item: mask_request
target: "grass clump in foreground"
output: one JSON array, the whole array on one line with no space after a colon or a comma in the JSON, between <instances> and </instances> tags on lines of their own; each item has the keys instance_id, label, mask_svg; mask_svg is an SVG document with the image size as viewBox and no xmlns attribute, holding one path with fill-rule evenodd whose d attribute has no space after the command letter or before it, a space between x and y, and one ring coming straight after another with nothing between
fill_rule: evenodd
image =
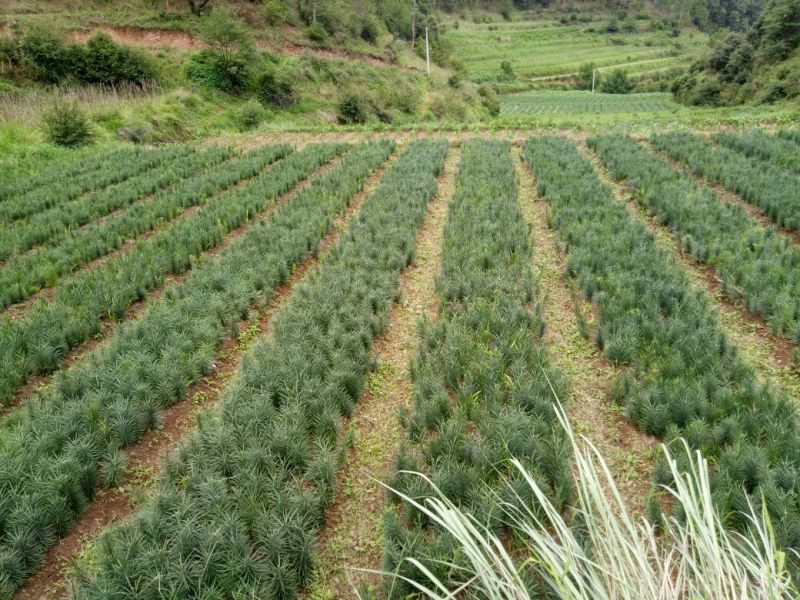
<instances>
[{"instance_id":1,"label":"grass clump in foreground","mask_svg":"<svg viewBox=\"0 0 800 600\"><path fill-rule=\"evenodd\" d=\"M505 541L480 513L471 513L459 507L424 474L406 472L429 491L423 498L402 497L441 532L450 537L464 559L447 565L459 577L456 584L442 580L435 572L425 568L422 556L413 553L405 559L419 575L403 580L423 597L439 600L459 597L498 600L526 600L543 596L528 589L526 570L544 584L546 597L591 600L682 600L690 597L723 600L772 600L796 598L798 593L787 571L784 553L777 548L768 514L748 506L742 518L752 524L749 537L730 532L724 525L714 503L708 463L698 451L692 456L685 442L677 447L684 456L678 461L667 447L662 447L673 481L663 489L681 516L654 523L633 517L623 502L610 471L597 449L586 438L577 439L560 407L556 411L571 446L578 502L566 513L551 501L550 494L537 483L538 478L516 459L509 462L511 474L505 480L505 490L493 493L494 512L522 541L526 550L516 556L508 551ZM535 498L536 511L522 499L522 495Z\"/></svg>"}]
</instances>

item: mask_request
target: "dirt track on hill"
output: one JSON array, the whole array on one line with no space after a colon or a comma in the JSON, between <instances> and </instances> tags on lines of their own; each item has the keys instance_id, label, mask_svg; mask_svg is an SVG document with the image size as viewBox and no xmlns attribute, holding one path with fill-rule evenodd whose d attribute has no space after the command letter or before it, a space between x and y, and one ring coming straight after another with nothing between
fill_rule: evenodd
<instances>
[{"instance_id":1,"label":"dirt track on hill","mask_svg":"<svg viewBox=\"0 0 800 600\"><path fill-rule=\"evenodd\" d=\"M167 29L130 27L97 26L88 29L71 31L68 35L73 41L84 42L97 32L107 33L115 42L149 48L160 48L165 47L195 50L203 48L205 44L197 37L187 32ZM358 54L308 46L293 42L274 43L258 38L256 42L259 48L266 50L278 51L289 54L300 54L304 52L308 52L321 58L366 62L374 66L385 67L389 66L414 71L419 70L412 67L395 64L388 60L378 56L366 54Z\"/></svg>"}]
</instances>

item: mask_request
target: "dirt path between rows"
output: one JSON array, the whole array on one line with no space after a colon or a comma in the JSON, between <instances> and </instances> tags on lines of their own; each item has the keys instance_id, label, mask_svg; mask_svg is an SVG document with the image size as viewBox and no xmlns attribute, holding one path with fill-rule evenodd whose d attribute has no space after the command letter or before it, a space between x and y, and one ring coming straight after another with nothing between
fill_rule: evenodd
<instances>
[{"instance_id":1,"label":"dirt path between rows","mask_svg":"<svg viewBox=\"0 0 800 600\"><path fill-rule=\"evenodd\" d=\"M353 569L380 569L383 544L381 518L386 499L386 492L376 479L388 476L405 430L399 420L399 410L412 404L413 386L409 372L410 363L419 346L418 323L422 317L434 318L438 307L435 283L441 260L441 250L448 203L453 194L455 174L460 154L457 148L451 146L443 170L438 179L438 190L427 211L416 238L414 263L405 270L401 277L401 300L392 307L387 328L375 341L374 352L380 367L369 375L364 393L356 405L356 411L345 427L355 438L337 478L334 502L327 514L325 523L318 537L318 554L313 579L305 593L304 598L353 598L355 585L377 584L378 576Z\"/></svg>"},{"instance_id":2,"label":"dirt path between rows","mask_svg":"<svg viewBox=\"0 0 800 600\"><path fill-rule=\"evenodd\" d=\"M597 154L582 143L581 148L590 159L601 178L626 205L634 217L643 221L654 235L659 246L667 252L675 255L683 265L692 284L708 293L712 300L723 329L744 357L764 380L784 390L800 403L800 374L793 361L794 346L783 336L777 336L772 333L763 318L748 311L744 305L732 302L724 293L713 267L697 261L690 253L684 252L682 244L670 228L661 224L655 215L637 202L627 185L616 181L605 167Z\"/></svg>"},{"instance_id":3,"label":"dirt path between rows","mask_svg":"<svg viewBox=\"0 0 800 600\"><path fill-rule=\"evenodd\" d=\"M313 180L327 172L341 160L342 154L325 163L321 168L305 177L291 189L278 197L263 210L235 229L227 233L219 244L195 257L188 269L179 274L166 274L159 285L152 289L140 300L133 302L127 309L125 318L117 322L105 315L100 321L101 329L100 333L70 349L62 360L59 369L50 373L32 375L17 391L13 398L0 409L0 416L22 403L26 397L34 393L40 388L49 384L57 373L85 357L97 347L109 339L118 324L132 320L142 313L144 309L162 296L166 288L183 280L191 271L193 265L199 261L209 259L227 246L255 222L267 215L291 196L308 186ZM248 178L227 189L228 193L247 184ZM53 289L48 289L43 291L48 299L53 297ZM269 169L273 166L269 165L264 169Z\"/></svg>"},{"instance_id":4,"label":"dirt path between rows","mask_svg":"<svg viewBox=\"0 0 800 600\"><path fill-rule=\"evenodd\" d=\"M99 492L85 513L77 520L68 534L59 540L46 556L41 567L15 594L15 600L47 600L64 596L69 588L69 569L72 562L105 528L124 519L137 510L136 499L148 496L154 489L164 458L176 449L183 438L195 428L197 415L204 410L213 410L230 381L239 369L242 357L261 336L269 335L273 316L286 302L295 286L309 270L317 266L330 246L336 241L368 194L376 185L397 153L388 160L367 179L361 189L351 200L346 209L335 218L317 253L308 255L292 272L289 280L275 291L262 308L252 310L249 316L238 324L239 335L225 340L211 373L192 385L181 399L161 413L162 423L158 429L149 431L135 444L125 449L127 461L126 477L119 487ZM317 177L312 176L286 195L293 195L324 173L317 171ZM333 167L333 163L328 163L326 171Z\"/></svg>"},{"instance_id":5,"label":"dirt path between rows","mask_svg":"<svg viewBox=\"0 0 800 600\"><path fill-rule=\"evenodd\" d=\"M529 166L523 162L519 148L512 148L512 154L518 173L521 210L531 230L534 268L537 278L539 303L542 308L545 322L545 341L553 364L565 373L571 382L571 397L566 399L565 406L573 430L591 441L606 460L626 506L635 515L643 514L651 480L654 452L658 447L658 440L633 425L624 415L624 408L613 401L609 393L614 380L621 370L610 363L589 339L581 335L577 316L580 309L591 331L595 326L592 305L583 300L567 279L564 254L557 233L547 226L547 198L537 197L535 178Z\"/></svg>"}]
</instances>

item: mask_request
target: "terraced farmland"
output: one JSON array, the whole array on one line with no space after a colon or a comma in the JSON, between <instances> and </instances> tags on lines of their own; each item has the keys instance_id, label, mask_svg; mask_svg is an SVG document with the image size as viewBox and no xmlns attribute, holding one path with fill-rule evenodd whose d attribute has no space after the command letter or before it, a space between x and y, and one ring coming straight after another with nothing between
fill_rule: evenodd
<instances>
[{"instance_id":1,"label":"terraced farmland","mask_svg":"<svg viewBox=\"0 0 800 600\"><path fill-rule=\"evenodd\" d=\"M436 489L498 536L520 568L518 583L529 597L545 597L555 588L503 511L540 507L544 498L578 530L586 524L573 509L578 497L570 438L560 425L554 402L561 401L573 427L608 455L623 505L655 522L671 510L663 485L674 484L669 466L653 448L683 439L710 462L712 499L728 530L749 534L748 504L767 509L777 548L800 551L800 432L798 428L800 315L796 131L570 135L377 136L371 140L207 146L123 147L57 160L41 172L0 186L0 360L0 598L348 598L360 591L389 599L415 597L418 582L436 578L449 590L463 584L472 558L418 503ZM543 495L538 499L511 459L518 459ZM781 562L796 579L800 563L790 551Z\"/></svg>"},{"instance_id":2,"label":"terraced farmland","mask_svg":"<svg viewBox=\"0 0 800 600\"><path fill-rule=\"evenodd\" d=\"M602 70L624 67L632 74L647 74L675 66L686 65L707 40L706 35L699 32L683 32L679 38L671 38L666 31L653 31L650 22L636 23L638 32L610 34L604 30L608 22L573 23L565 24L549 21L528 21L484 23L478 24L461 21L457 29L451 28L446 35L454 42L457 56L463 63L470 78L476 81L497 80L501 75L501 61L509 61L515 74L522 79L565 77L575 75L582 64L592 62Z\"/></svg>"}]
</instances>

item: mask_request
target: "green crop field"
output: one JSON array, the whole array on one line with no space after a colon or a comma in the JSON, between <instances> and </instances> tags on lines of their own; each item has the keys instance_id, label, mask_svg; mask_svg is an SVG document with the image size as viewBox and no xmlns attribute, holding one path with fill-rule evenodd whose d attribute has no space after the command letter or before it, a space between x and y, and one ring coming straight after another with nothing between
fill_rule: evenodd
<instances>
[{"instance_id":1,"label":"green crop field","mask_svg":"<svg viewBox=\"0 0 800 600\"><path fill-rule=\"evenodd\" d=\"M516 76L526 80L569 76L575 74L583 63L594 63L601 71L624 66L632 74L648 74L676 66L686 66L701 49L707 46L708 37L699 31L685 30L677 37L672 37L665 31L652 31L650 21L636 21L637 32L628 33L605 33L606 21L563 25L557 22L539 21L505 22L499 21L491 24L460 22L458 29L449 29L447 35L454 46L456 56L463 62L469 77L477 81L496 80L501 76L500 63L509 61Z\"/></svg>"},{"instance_id":2,"label":"green crop field","mask_svg":"<svg viewBox=\"0 0 800 600\"><path fill-rule=\"evenodd\" d=\"M798 512L780 508L799 503L800 432L794 417L800 378L769 350L800 347L799 135L788 129L701 134L685 131L634 138L619 133L585 137L540 135L513 142L477 133L453 144L436 137L294 144L118 147L60 158L0 186L0 303L6 312L0 327L0 398L5 406L0 437L0 596L30 597L75 528L83 532L85 513L109 528L82 551L92 553L58 577L76 599L163 597L291 597L308 586L324 597L347 597L347 589L345 565L317 564L320 556L398 572L391 597L407 597L421 573L410 559L434 565L460 560L459 551L428 520L415 517L414 499L425 493L425 481L408 471L424 472L456 505L487 517L492 532L508 526L487 509L505 489L525 489L506 457L513 456L525 466L559 514L577 495L570 464L572 448L550 405L557 398L569 409L581 393L608 394L595 379L613 373L613 399L632 439L670 441L680 436L713 461L714 502L734 530L747 530L747 520L734 515L749 498L769 505L775 547L800 550ZM370 537L341 559L329 545L329 514L358 501L362 493L387 510L361 516ZM571 102L551 93L548 111L670 110L664 97L569 95ZM384 385L398 404L375 412L398 444L351 438L348 432ZM389 502L371 478L350 478L361 453L386 465L386 479L396 491ZM99 515L103 495L130 496L137 485L137 503L111 516L131 515L116 526ZM651 476L637 477L625 500L641 507ZM753 320L763 322L759 353L741 343ZM178 427L171 414L197 405L197 420ZM430 573L454 585L457 574L437 569ZM660 241L666 234L679 239L681 251ZM147 468L161 472L157 479L141 481ZM380 590L380 579L365 577L361 583ZM713 287L692 275L712 272ZM665 483L657 461L653 483ZM648 511L660 506L653 488Z\"/></svg>"},{"instance_id":3,"label":"green crop field","mask_svg":"<svg viewBox=\"0 0 800 600\"><path fill-rule=\"evenodd\" d=\"M627 94L607 94L582 91L539 90L505 95L501 97L502 115L529 115L553 113L577 114L584 113L650 113L677 110L677 105L669 99L669 94L659 93Z\"/></svg>"},{"instance_id":4,"label":"green crop field","mask_svg":"<svg viewBox=\"0 0 800 600\"><path fill-rule=\"evenodd\" d=\"M482 1L98 0L4 0L0 9L0 600L797 600L800 596L800 59L797 0Z\"/></svg>"}]
</instances>

